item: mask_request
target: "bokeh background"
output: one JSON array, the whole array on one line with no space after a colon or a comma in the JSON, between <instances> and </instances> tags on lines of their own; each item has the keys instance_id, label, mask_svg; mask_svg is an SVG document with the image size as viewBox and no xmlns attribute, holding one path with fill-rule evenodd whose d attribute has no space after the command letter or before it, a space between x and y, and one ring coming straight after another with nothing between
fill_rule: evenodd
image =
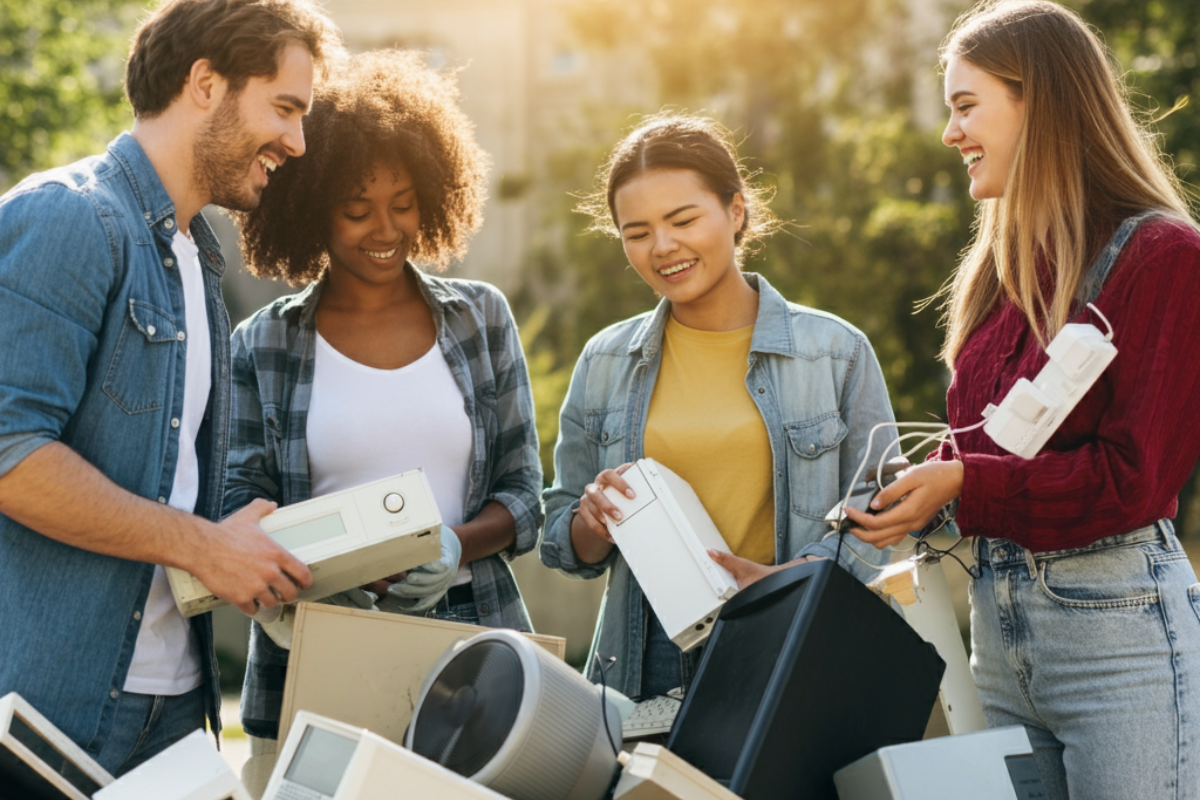
<instances>
[{"instance_id":1,"label":"bokeh background","mask_svg":"<svg viewBox=\"0 0 1200 800\"><path fill-rule=\"evenodd\" d=\"M506 291L520 325L532 376L547 481L560 406L573 364L585 341L603 326L651 307L656 299L628 267L617 241L583 232L588 222L572 211L578 195L589 190L602 155L641 115L669 107L712 114L736 132L749 165L774 192L773 209L791 225L748 263L793 301L831 310L865 331L879 353L898 420L942 420L948 373L936 359L942 335L936 307L915 314L915 305L944 283L970 236L974 210L958 154L939 143L945 114L936 54L939 41L968 4L962 0L326 0L324 5L353 51L395 46L422 50L431 66L457 73L464 106L493 162L486 220L467 257L451 274L491 281ZM30 173L98 151L132 120L121 89L125 52L146 4L127 0L0 0L0 192ZM1068 0L1099 30L1118 58L1137 109L1153 125L1182 179L1195 183L1200 152L1200 115L1190 101L1200 88L1200 4L1199 0ZM571 660L583 660L603 583L572 581L547 571L532 554L517 561L518 576L539 631L567 636ZM234 324L288 287L252 279L241 267L233 224L211 209L229 264L225 296ZM232 691L241 685L246 618L227 608L217 614L224 679ZM1200 541L1200 502L1195 475L1181 499L1178 527L1189 545ZM947 566L962 612L963 572Z\"/></svg>"}]
</instances>

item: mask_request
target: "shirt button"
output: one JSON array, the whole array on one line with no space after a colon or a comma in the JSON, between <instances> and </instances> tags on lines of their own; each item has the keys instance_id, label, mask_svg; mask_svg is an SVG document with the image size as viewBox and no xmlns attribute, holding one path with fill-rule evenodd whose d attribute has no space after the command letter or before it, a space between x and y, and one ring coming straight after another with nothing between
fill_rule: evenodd
<instances>
[{"instance_id":1,"label":"shirt button","mask_svg":"<svg viewBox=\"0 0 1200 800\"><path fill-rule=\"evenodd\" d=\"M482 615L486 615L490 613L488 603L481 603L478 607L478 612Z\"/></svg>"},{"instance_id":2,"label":"shirt button","mask_svg":"<svg viewBox=\"0 0 1200 800\"><path fill-rule=\"evenodd\" d=\"M809 449L809 453L811 454L815 453L816 449L816 448L815 444L810 444Z\"/></svg>"},{"instance_id":3,"label":"shirt button","mask_svg":"<svg viewBox=\"0 0 1200 800\"><path fill-rule=\"evenodd\" d=\"M168 258L164 258L163 263L165 267L169 268L174 266L174 259L170 257L166 257Z\"/></svg>"},{"instance_id":4,"label":"shirt button","mask_svg":"<svg viewBox=\"0 0 1200 800\"><path fill-rule=\"evenodd\" d=\"M760 394L764 394L765 392L765 388L763 387L759 387L758 392Z\"/></svg>"},{"instance_id":5,"label":"shirt button","mask_svg":"<svg viewBox=\"0 0 1200 800\"><path fill-rule=\"evenodd\" d=\"M119 691L113 688L109 693L110 698L114 699L114 700L119 698Z\"/></svg>"},{"instance_id":6,"label":"shirt button","mask_svg":"<svg viewBox=\"0 0 1200 800\"><path fill-rule=\"evenodd\" d=\"M603 441L607 442L609 439L609 435L606 431L606 433L603 433L602 438Z\"/></svg>"},{"instance_id":7,"label":"shirt button","mask_svg":"<svg viewBox=\"0 0 1200 800\"><path fill-rule=\"evenodd\" d=\"M147 328L147 334L153 337L156 333L156 327L150 324Z\"/></svg>"},{"instance_id":8,"label":"shirt button","mask_svg":"<svg viewBox=\"0 0 1200 800\"><path fill-rule=\"evenodd\" d=\"M167 218L164 223L164 226L169 230L174 228L174 220L170 218Z\"/></svg>"},{"instance_id":9,"label":"shirt button","mask_svg":"<svg viewBox=\"0 0 1200 800\"><path fill-rule=\"evenodd\" d=\"M186 333L182 331L178 331L176 337L178 341L184 341L186 338Z\"/></svg>"},{"instance_id":10,"label":"shirt button","mask_svg":"<svg viewBox=\"0 0 1200 800\"><path fill-rule=\"evenodd\" d=\"M172 418L170 422L171 427L176 429L180 427L180 420L177 418Z\"/></svg>"},{"instance_id":11,"label":"shirt button","mask_svg":"<svg viewBox=\"0 0 1200 800\"><path fill-rule=\"evenodd\" d=\"M142 612L140 611L136 611L133 613L133 617L135 621L140 621L142 617Z\"/></svg>"},{"instance_id":12,"label":"shirt button","mask_svg":"<svg viewBox=\"0 0 1200 800\"><path fill-rule=\"evenodd\" d=\"M167 503L167 498L160 495L157 499L160 504L164 504Z\"/></svg>"}]
</instances>

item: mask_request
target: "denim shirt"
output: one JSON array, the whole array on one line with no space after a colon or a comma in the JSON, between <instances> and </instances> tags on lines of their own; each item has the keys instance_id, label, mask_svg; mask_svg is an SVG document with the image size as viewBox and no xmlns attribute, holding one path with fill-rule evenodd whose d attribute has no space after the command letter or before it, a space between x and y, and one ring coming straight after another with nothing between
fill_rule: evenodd
<instances>
[{"instance_id":1,"label":"denim shirt","mask_svg":"<svg viewBox=\"0 0 1200 800\"><path fill-rule=\"evenodd\" d=\"M835 316L786 302L762 277L748 272L745 277L759 293L759 305L748 360L746 386L764 419L770 442L774 473L776 564L807 555L835 557L837 538L821 539L831 531L823 516L846 494L865 451L870 430L877 423L894 421L885 383L873 350L863 334ZM641 694L642 658L646 634L642 591L616 547L602 562L592 565L579 561L571 543L570 524L585 487L600 472L643 457L646 419L660 364L662 339L671 305L664 299L655 310L611 326L589 340L576 366L561 413L553 486L543 493L547 522L539 552L542 562L575 578L596 578L608 572L608 585L591 651L616 660L606 673L607 684L633 698ZM874 565L885 563L888 555L847 534L840 563L862 581L874 577L875 571L845 551L850 548ZM894 427L877 431L871 452L874 459L895 439ZM595 659L589 653L588 674L597 681Z\"/></svg>"},{"instance_id":2,"label":"denim shirt","mask_svg":"<svg viewBox=\"0 0 1200 800\"><path fill-rule=\"evenodd\" d=\"M472 520L488 502L497 501L510 511L516 523L515 544L506 551L471 562L473 592L481 625L533 631L508 561L534 548L542 520L540 497L542 479L530 381L516 326L503 294L490 285L474 281L444 279L421 272L409 265L433 314L437 341L461 392L473 434L473 449L462 519ZM307 420L315 368L316 310L323 284L317 281L295 295L275 301L238 326L233 336L234 438L230 450L225 508L228 514L259 496L287 505L312 497L307 442ZM250 655L243 692L241 714L245 731L257 737L276 738L288 655L254 624L252 628Z\"/></svg>"},{"instance_id":3,"label":"denim shirt","mask_svg":"<svg viewBox=\"0 0 1200 800\"><path fill-rule=\"evenodd\" d=\"M182 416L187 343L183 287L172 248L176 210L146 154L132 137L124 133L101 155L25 179L0 200L0 385L0 474L8 473L36 448L57 441L69 446L119 486L139 496L165 503L171 492L179 449L177 420ZM90 754L97 754L110 734L117 702L124 684L154 570L153 565L93 553L55 541L0 515L0 695L16 690ZM201 261L212 354L212 392L196 442L201 483L195 513L216 520L223 491L229 403L229 324L219 288L224 265L216 237L199 214L189 227ZM199 638L210 725L219 732L217 679L210 614L190 621Z\"/></svg>"}]
</instances>

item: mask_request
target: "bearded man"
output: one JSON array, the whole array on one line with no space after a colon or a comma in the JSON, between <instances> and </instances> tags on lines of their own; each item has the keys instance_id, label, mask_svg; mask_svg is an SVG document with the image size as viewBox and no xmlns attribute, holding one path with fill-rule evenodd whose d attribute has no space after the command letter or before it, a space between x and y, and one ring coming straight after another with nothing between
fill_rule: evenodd
<instances>
[{"instance_id":1,"label":"bearded man","mask_svg":"<svg viewBox=\"0 0 1200 800\"><path fill-rule=\"evenodd\" d=\"M301 120L312 97L314 70L341 46L330 20L305 0L167 0L137 30L126 66L126 92L134 111L133 129L114 140L104 154L27 178L0 199L0 667L0 695L17 691L111 773L124 773L205 723L219 733L219 698L210 614L184 619L174 604L163 566L185 569L245 613L288 601L313 580L306 567L263 533L257 521L275 507L261 499L219 522L229 435L229 323L219 289L224 266L217 239L199 212L207 204L251 210L276 166L305 152Z\"/></svg>"}]
</instances>

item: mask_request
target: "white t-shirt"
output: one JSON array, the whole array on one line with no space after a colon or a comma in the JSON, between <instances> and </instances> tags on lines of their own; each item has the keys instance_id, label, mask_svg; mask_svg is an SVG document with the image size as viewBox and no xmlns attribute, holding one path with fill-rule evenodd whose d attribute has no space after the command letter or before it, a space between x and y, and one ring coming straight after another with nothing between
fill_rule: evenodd
<instances>
[{"instance_id":1,"label":"white t-shirt","mask_svg":"<svg viewBox=\"0 0 1200 800\"><path fill-rule=\"evenodd\" d=\"M183 413L179 421L179 452L169 505L189 513L194 512L199 490L199 469L195 441L202 422L211 387L211 346L204 291L202 269L195 244L178 230L173 239L173 249L182 282L185 308L185 326L179 328L186 354ZM125 691L144 694L173 696L188 692L202 685L199 646L190 624L177 610L163 566L156 566L152 583L143 613L131 665L124 686Z\"/></svg>"},{"instance_id":2,"label":"white t-shirt","mask_svg":"<svg viewBox=\"0 0 1200 800\"><path fill-rule=\"evenodd\" d=\"M473 448L473 431L460 390L440 348L436 344L423 356L400 369L386 370L364 366L339 352L317 333L313 385L306 428L312 495L317 497L418 468L423 468L445 525L454 526L462 523ZM470 581L469 567L462 567L455 584Z\"/></svg>"}]
</instances>

